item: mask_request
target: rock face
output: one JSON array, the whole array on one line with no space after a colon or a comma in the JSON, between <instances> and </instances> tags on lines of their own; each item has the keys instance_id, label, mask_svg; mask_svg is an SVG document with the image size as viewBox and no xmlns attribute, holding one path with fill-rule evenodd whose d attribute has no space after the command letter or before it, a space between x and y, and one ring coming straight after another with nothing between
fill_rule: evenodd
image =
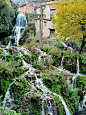
<instances>
[{"instance_id":1,"label":"rock face","mask_svg":"<svg viewBox=\"0 0 86 115\"><path fill-rule=\"evenodd\" d=\"M23 115L45 115L59 115L64 114L62 115L68 114L66 115L71 115L69 109L68 109L66 104L62 98L63 97L59 96L63 93L63 95L67 95L65 94L68 93L68 100L67 98L66 102L71 103L71 102L69 99L70 91L66 82L66 81L69 75L69 80L72 80L73 74L70 73L70 72L60 68L55 68L57 67L53 66L53 61L51 55L49 55L37 48L33 47L30 49L31 53L30 53L28 49L21 47L22 48L16 47L9 47L9 48L5 50L8 50L11 57L14 58L15 62L14 63L16 69L13 72L11 76L13 75L13 79L10 80L14 80L18 75L18 79L14 82L10 88L10 92L13 104L12 107L15 111L19 113L20 111L22 114ZM47 69L46 70L37 68L38 69L33 68L31 64L30 66L30 61L32 57L33 59L32 65L35 60L40 64L42 60L43 61L46 63L44 63L47 67ZM21 59L22 57L22 65L20 61L19 65L17 65L17 64ZM12 66L13 62L10 64L10 68L12 68ZM18 66L23 66L20 68L18 68ZM28 70L24 71L26 67L27 69ZM7 76L7 79L9 79L9 76ZM68 92L64 90L68 89ZM18 56L19 54L20 56L20 57ZM6 60L7 59L3 60L6 61ZM43 76L44 73L44 78ZM32 55L30 54L32 53ZM8 70L7 72L9 72ZM60 95L58 95L59 93ZM70 110L72 110L71 108ZM18 60L19 58L19 61ZM52 91L54 92L51 92ZM55 92L57 93L54 93ZM74 98L75 100L75 97ZM85 109L85 106L84 107Z\"/></svg>"},{"instance_id":2,"label":"rock face","mask_svg":"<svg viewBox=\"0 0 86 115\"><path fill-rule=\"evenodd\" d=\"M25 84L21 84L21 86L19 81L16 82L12 85L10 91L12 99L13 97L13 102L14 104L12 108L13 109L17 112L21 112L22 114L22 115L26 114L24 115L29 115L27 114L31 115L33 114L34 115L40 115L43 111L44 110L45 115L48 115L50 113L52 115L60 115L59 112L59 106L56 102L56 101L53 96L50 95L52 94L47 94L47 99L41 90L36 88L34 85L30 84L30 82L28 79L29 83L28 81L28 86L26 86L24 87ZM44 106L42 102L42 101L44 100ZM65 113L64 107L63 110ZM30 75L29 79L31 77Z\"/></svg>"},{"instance_id":3,"label":"rock face","mask_svg":"<svg viewBox=\"0 0 86 115\"><path fill-rule=\"evenodd\" d=\"M28 27L24 32L20 40L19 39L19 44L22 45L24 44L29 36L29 33L30 31Z\"/></svg>"}]
</instances>

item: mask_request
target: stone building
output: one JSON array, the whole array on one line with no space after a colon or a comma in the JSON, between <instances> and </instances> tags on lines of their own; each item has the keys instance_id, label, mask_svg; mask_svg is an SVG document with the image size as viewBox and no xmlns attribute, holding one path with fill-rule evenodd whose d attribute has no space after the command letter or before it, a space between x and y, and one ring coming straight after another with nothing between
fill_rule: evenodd
<instances>
[{"instance_id":1,"label":"stone building","mask_svg":"<svg viewBox=\"0 0 86 115\"><path fill-rule=\"evenodd\" d=\"M53 24L51 20L53 15L54 17L55 15L55 13L56 9L51 7L51 3L52 4L54 0L52 0L50 1L42 2L42 6L44 7L44 4L46 6L44 11L43 14L44 14L43 17L43 25L42 23L43 31L43 35L41 36L46 37L53 35L54 35L55 28L54 30L53 25ZM37 37L39 34L39 16L38 16L40 13L40 4L39 3L35 4L37 3L30 4L32 3L27 3L20 5L19 10L19 12L25 14L26 11L28 14L34 12L36 15L35 21L36 35Z\"/></svg>"},{"instance_id":2,"label":"stone building","mask_svg":"<svg viewBox=\"0 0 86 115\"><path fill-rule=\"evenodd\" d=\"M25 14L26 11L28 14L34 12L34 8L32 4L30 3L26 3L21 5L20 5L19 9L19 13L21 13Z\"/></svg>"},{"instance_id":3,"label":"stone building","mask_svg":"<svg viewBox=\"0 0 86 115\"><path fill-rule=\"evenodd\" d=\"M45 37L49 37L48 36L54 35L55 28L54 30L53 25L53 24L51 20L53 15L54 17L55 15L55 13L56 9L51 7L51 5L53 1L48 1L47 3L46 1L46 6L43 13L44 14L43 17L43 21L42 25L43 29L43 35L41 36ZM36 33L37 37L39 34L39 15L36 19L35 17L35 21ZM38 14L40 14L40 6L39 4L35 10L35 13ZM45 3L43 1L42 5L43 7Z\"/></svg>"}]
</instances>

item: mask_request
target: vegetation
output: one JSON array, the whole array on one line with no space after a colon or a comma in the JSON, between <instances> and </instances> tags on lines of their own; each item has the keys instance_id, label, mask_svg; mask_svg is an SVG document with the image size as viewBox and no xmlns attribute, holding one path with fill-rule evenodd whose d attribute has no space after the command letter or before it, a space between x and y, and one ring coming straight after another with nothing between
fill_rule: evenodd
<instances>
[{"instance_id":1,"label":"vegetation","mask_svg":"<svg viewBox=\"0 0 86 115\"><path fill-rule=\"evenodd\" d=\"M56 5L57 10L56 14L57 18L55 20L54 16L52 20L55 25L56 31L56 36L58 33L58 39L50 37L48 37L42 38L42 42L40 38L34 37L34 27L32 23L31 24L29 23L20 40L20 44L23 46L15 46L7 47L3 45L1 45L0 50L0 88L1 86L0 93L0 101L1 105L0 110L0 114L7 115L39 115L43 113L43 99L44 101L44 107L45 115L49 113L48 112L50 106L50 102L51 102L53 111L59 115L66 115L64 107L61 101L57 95L57 97L53 94L55 93L63 98L66 104L72 115L78 112L79 104L83 99L86 92L86 74L86 61L86 53L84 50L84 54L79 54L76 49L71 53L69 49L70 48L64 48L60 39L63 38L63 39L67 37L73 37L75 38L73 39L78 41L75 45L79 47L80 47L79 44L84 41L84 34L85 30L83 30L84 26L86 26L85 21L85 13L86 7L85 9L86 4L83 4L83 2L86 3L84 0L69 0L71 1L65 0L59 2L55 1L53 4L54 6ZM13 23L11 19L10 25L7 21L10 17L10 11L12 10L10 5L9 0L5 1L1 1L2 7L0 7L1 8L5 10L1 13L3 14L1 18L4 17L4 14L7 7L9 11L9 15L8 15L6 20L4 20L4 24L0 26L2 27L3 25L3 31L10 31L7 27L12 25ZM6 92L8 88L11 83L12 83L9 90L11 98L12 98L12 110L10 110L5 107L3 107L3 102ZM73 82L72 78L77 71L77 56L79 59L79 69L81 74L82 72L82 75L77 76L75 80L74 78L73 90L72 88L72 82ZM42 12L42 13L39 18L40 22L40 28L43 16L43 12L45 8L45 5L43 9L41 6ZM7 45L9 40L9 37L5 37L4 39L3 37L3 44ZM47 93L42 89L43 83L51 92L48 91ZM62 58L64 55L63 64L63 69L61 69L61 64ZM47 53L45 54L47 55L42 55L39 61L39 55L40 57L42 51ZM86 102L83 107L83 111L86 112ZM28 63L28 67L23 64L23 60ZM40 29L40 37L42 37L42 29ZM27 21L30 18L26 12ZM11 38L12 43L15 43L14 38ZM26 48L26 51L24 52L22 47ZM68 77L70 81L70 85L68 85ZM16 4L15 7L17 11L18 6ZM76 25L80 20L80 24L78 26ZM6 21L6 28L4 28L5 21ZM83 49L81 44L81 53ZM9 51L9 55L6 55L6 51L8 53ZM9 5L5 7L5 3ZM29 68L29 64L33 65L31 66ZM33 16L34 14L29 15L29 16ZM31 25L31 28L29 28L29 25ZM17 15L18 11L17 13L16 11L16 17ZM68 25L66 26L64 28L64 25ZM76 9L79 7L79 10ZM76 35L77 39L75 39ZM33 66L34 70L32 70ZM39 46L42 45L43 47ZM75 26L75 28L72 27ZM40 3L41 5L41 0ZM59 4L59 9L58 7ZM81 29L82 26L82 31ZM64 30L65 32L62 31ZM81 38L83 39L78 39ZM17 78L16 80L14 79Z\"/></svg>"},{"instance_id":2,"label":"vegetation","mask_svg":"<svg viewBox=\"0 0 86 115\"><path fill-rule=\"evenodd\" d=\"M0 10L1 14L0 19L0 26L1 24L0 29L0 33L3 32L9 31L7 32L9 32L11 26L12 29L12 22L15 17L15 14L12 8L11 4L9 0L3 0L5 1L1 0L0 5ZM8 16L8 14L9 14L9 15Z\"/></svg>"},{"instance_id":3,"label":"vegetation","mask_svg":"<svg viewBox=\"0 0 86 115\"><path fill-rule=\"evenodd\" d=\"M9 109L4 107L0 107L0 114L7 115L21 115L21 113L15 113L17 112L13 110L9 110Z\"/></svg>"},{"instance_id":4,"label":"vegetation","mask_svg":"<svg viewBox=\"0 0 86 115\"><path fill-rule=\"evenodd\" d=\"M61 40L62 38L65 39L67 37L73 37L74 42L75 40L79 41L79 40L81 41L82 40L82 43L80 53L84 50L86 42L86 11L85 13L86 9L86 1L84 0L65 0L63 1L59 1L61 2L55 1L53 4L54 7L56 7L56 18L54 17L52 17L52 22L53 22L55 26L54 25L55 30L55 34L60 36L59 37ZM81 36L83 36L83 38L81 39L80 40Z\"/></svg>"}]
</instances>

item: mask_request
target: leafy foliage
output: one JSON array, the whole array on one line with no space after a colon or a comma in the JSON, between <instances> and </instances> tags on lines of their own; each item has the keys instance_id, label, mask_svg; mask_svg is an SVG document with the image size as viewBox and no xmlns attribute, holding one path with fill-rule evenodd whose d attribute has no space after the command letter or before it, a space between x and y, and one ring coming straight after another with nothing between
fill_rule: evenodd
<instances>
[{"instance_id":1,"label":"leafy foliage","mask_svg":"<svg viewBox=\"0 0 86 115\"><path fill-rule=\"evenodd\" d=\"M0 20L0 26L1 24L0 28L0 32L4 32L9 31L10 27L11 25L12 27L12 22L15 17L15 15L10 2L9 0L3 0L5 1L1 0L0 3L0 13L1 11Z\"/></svg>"},{"instance_id":2,"label":"leafy foliage","mask_svg":"<svg viewBox=\"0 0 86 115\"><path fill-rule=\"evenodd\" d=\"M54 17L52 17L52 22L53 22L55 26L54 25L55 31L55 35L59 35L60 40L61 39L65 39L67 37L73 37L73 40L77 40L77 41L81 40L79 41L83 40L82 45L83 44L84 47L85 45L83 43L83 42L85 42L86 42L86 1L84 0L61 0L63 1L58 2L60 1L55 1L53 4L54 7L56 7L56 18ZM81 39L77 39L81 37L81 36L83 36L83 38Z\"/></svg>"}]
</instances>

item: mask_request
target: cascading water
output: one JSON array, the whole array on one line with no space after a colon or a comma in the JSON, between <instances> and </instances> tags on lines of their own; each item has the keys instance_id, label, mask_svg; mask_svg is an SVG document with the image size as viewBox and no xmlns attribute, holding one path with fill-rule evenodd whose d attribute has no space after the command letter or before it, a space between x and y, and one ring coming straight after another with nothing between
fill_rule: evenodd
<instances>
[{"instance_id":1,"label":"cascading water","mask_svg":"<svg viewBox=\"0 0 86 115\"><path fill-rule=\"evenodd\" d=\"M12 35L10 36L10 40L8 46L11 46L12 45L11 38L15 38L15 44L13 44L18 46L19 44L19 39L20 39L22 34L25 29L25 28L27 25L27 23L26 18L24 14L18 14L17 18L16 19L16 23L12 31Z\"/></svg>"},{"instance_id":2,"label":"cascading water","mask_svg":"<svg viewBox=\"0 0 86 115\"><path fill-rule=\"evenodd\" d=\"M14 82L12 82L9 87L6 93L3 104L4 106L9 108L10 110L12 106L12 99L11 101L9 90L11 86L13 83Z\"/></svg>"},{"instance_id":3,"label":"cascading water","mask_svg":"<svg viewBox=\"0 0 86 115\"><path fill-rule=\"evenodd\" d=\"M78 75L80 75L79 72L79 58L77 56L77 73L73 76L72 81L72 90L73 88L74 81Z\"/></svg>"},{"instance_id":4,"label":"cascading water","mask_svg":"<svg viewBox=\"0 0 86 115\"><path fill-rule=\"evenodd\" d=\"M70 87L70 79L68 75L67 79L67 83Z\"/></svg>"},{"instance_id":5,"label":"cascading water","mask_svg":"<svg viewBox=\"0 0 86 115\"><path fill-rule=\"evenodd\" d=\"M28 74L29 71L30 74L34 74L36 78L36 85L37 83L36 87L37 87L43 91L44 93L43 98L47 99L50 97L46 94L48 93L52 94L61 100L61 101L64 106L65 111L67 115L71 115L71 114L68 108L67 107L66 103L64 101L61 96L55 93L54 93L47 89L47 88L43 83L42 78L37 78L37 76L35 72L35 69L29 64L27 64L23 59L23 63L24 65L22 66L27 67L30 69L21 76L19 77L23 77ZM4 105L9 108L11 109L12 105L12 100L10 99L10 95L9 90L11 86L16 79L10 84L10 85L5 96L4 101ZM49 110L48 110L50 114L51 115L53 115L53 112L51 102L49 102L50 106L49 105ZM44 102L42 102L42 111L44 114L42 115L46 114L44 112ZM19 50L21 49L17 48L19 52L21 51ZM21 57L21 53L19 53L20 55ZM19 79L18 77L17 79Z\"/></svg>"},{"instance_id":6,"label":"cascading water","mask_svg":"<svg viewBox=\"0 0 86 115\"><path fill-rule=\"evenodd\" d=\"M44 99L42 102L42 111L41 115L45 115L44 108Z\"/></svg>"},{"instance_id":7,"label":"cascading water","mask_svg":"<svg viewBox=\"0 0 86 115\"><path fill-rule=\"evenodd\" d=\"M15 79L19 79L17 78L15 78L13 82L10 84L6 93L5 96L3 103L4 106L9 108L10 110L12 107L12 102L9 90L10 90L11 85L17 80Z\"/></svg>"},{"instance_id":8,"label":"cascading water","mask_svg":"<svg viewBox=\"0 0 86 115\"><path fill-rule=\"evenodd\" d=\"M8 55L9 55L9 51L8 53L3 47L3 54Z\"/></svg>"},{"instance_id":9,"label":"cascading water","mask_svg":"<svg viewBox=\"0 0 86 115\"><path fill-rule=\"evenodd\" d=\"M62 56L61 65L61 69L63 69L63 64L64 56Z\"/></svg>"},{"instance_id":10,"label":"cascading water","mask_svg":"<svg viewBox=\"0 0 86 115\"><path fill-rule=\"evenodd\" d=\"M44 52L38 49L38 48L34 48L40 52L40 54L38 58L38 62L42 61L41 60L42 55L43 56L47 56L46 52Z\"/></svg>"},{"instance_id":11,"label":"cascading water","mask_svg":"<svg viewBox=\"0 0 86 115\"><path fill-rule=\"evenodd\" d=\"M79 58L77 56L77 74L79 74Z\"/></svg>"},{"instance_id":12,"label":"cascading water","mask_svg":"<svg viewBox=\"0 0 86 115\"><path fill-rule=\"evenodd\" d=\"M48 109L48 113L49 115L53 115L52 105L50 99L49 102L50 105Z\"/></svg>"},{"instance_id":13,"label":"cascading water","mask_svg":"<svg viewBox=\"0 0 86 115\"><path fill-rule=\"evenodd\" d=\"M83 107L86 102L86 96L84 96L83 100L80 104L79 102L79 110L77 111L82 111L83 109Z\"/></svg>"},{"instance_id":14,"label":"cascading water","mask_svg":"<svg viewBox=\"0 0 86 115\"><path fill-rule=\"evenodd\" d=\"M45 87L47 86L44 86L42 80L38 78L36 79L37 87L43 91L44 92L46 92L46 95L48 93L52 94L51 93L60 99L63 105L64 105L64 109L65 109L67 115L71 115L71 114L68 108L67 107L66 103L64 101L61 96L57 94L52 92ZM39 82L40 84L41 85L38 84ZM47 98L47 97L46 96L46 98Z\"/></svg>"}]
</instances>

